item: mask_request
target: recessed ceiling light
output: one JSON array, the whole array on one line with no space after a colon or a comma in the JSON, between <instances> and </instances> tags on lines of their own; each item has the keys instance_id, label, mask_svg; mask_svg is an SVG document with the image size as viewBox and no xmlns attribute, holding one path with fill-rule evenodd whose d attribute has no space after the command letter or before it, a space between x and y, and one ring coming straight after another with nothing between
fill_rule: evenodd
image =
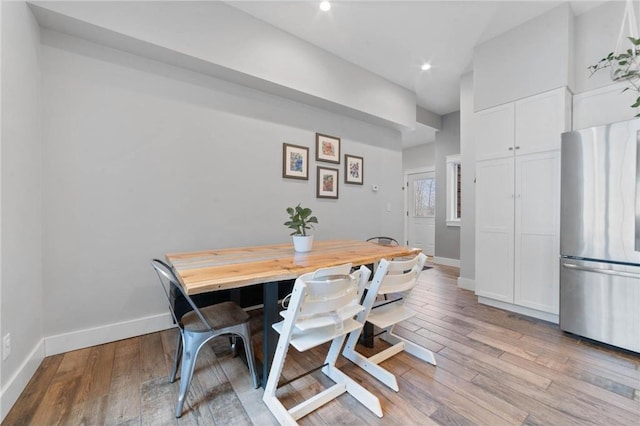
<instances>
[{"instance_id":1,"label":"recessed ceiling light","mask_svg":"<svg viewBox=\"0 0 640 426\"><path fill-rule=\"evenodd\" d=\"M431 64L427 63L426 63L422 65L421 68L424 71L429 70L431 68Z\"/></svg>"},{"instance_id":2,"label":"recessed ceiling light","mask_svg":"<svg viewBox=\"0 0 640 426\"><path fill-rule=\"evenodd\" d=\"M325 12L330 10L331 9L331 5L329 1L325 0L320 3L320 9Z\"/></svg>"}]
</instances>

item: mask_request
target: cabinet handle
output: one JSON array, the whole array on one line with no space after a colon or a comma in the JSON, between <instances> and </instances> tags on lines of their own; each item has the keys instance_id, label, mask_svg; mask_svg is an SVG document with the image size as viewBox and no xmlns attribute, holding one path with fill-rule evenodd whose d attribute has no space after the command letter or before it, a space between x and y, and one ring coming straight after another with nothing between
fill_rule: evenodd
<instances>
[{"instance_id":1,"label":"cabinet handle","mask_svg":"<svg viewBox=\"0 0 640 426\"><path fill-rule=\"evenodd\" d=\"M514 149L513 147L509 147L508 150L511 151Z\"/></svg>"},{"instance_id":2,"label":"cabinet handle","mask_svg":"<svg viewBox=\"0 0 640 426\"><path fill-rule=\"evenodd\" d=\"M515 149L518 150L520 149L520 146L515 146Z\"/></svg>"}]
</instances>

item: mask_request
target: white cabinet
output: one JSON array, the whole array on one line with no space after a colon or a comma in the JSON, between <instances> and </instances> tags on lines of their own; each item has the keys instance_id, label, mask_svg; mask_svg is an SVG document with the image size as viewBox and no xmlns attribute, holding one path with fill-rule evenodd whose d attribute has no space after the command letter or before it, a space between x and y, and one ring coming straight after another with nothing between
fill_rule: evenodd
<instances>
[{"instance_id":1,"label":"white cabinet","mask_svg":"<svg viewBox=\"0 0 640 426\"><path fill-rule=\"evenodd\" d=\"M564 87L485 110L475 113L474 130L476 149L476 161L485 160L545 151L560 149L561 133L571 128L571 95Z\"/></svg>"},{"instance_id":2,"label":"white cabinet","mask_svg":"<svg viewBox=\"0 0 640 426\"><path fill-rule=\"evenodd\" d=\"M552 320L559 310L559 272L558 268L559 248L560 146L561 133L570 129L569 96L565 89L559 89L477 113L474 120L477 158L476 167L476 292L481 301L502 301L501 307Z\"/></svg>"},{"instance_id":3,"label":"white cabinet","mask_svg":"<svg viewBox=\"0 0 640 426\"><path fill-rule=\"evenodd\" d=\"M510 103L485 110L479 112L474 115L474 137L476 149L476 160L484 160L504 157L513 155L514 145L515 107L514 103Z\"/></svg>"},{"instance_id":4,"label":"white cabinet","mask_svg":"<svg viewBox=\"0 0 640 426\"><path fill-rule=\"evenodd\" d=\"M514 304L554 314L559 314L559 269L558 264L559 254L560 178L560 150L551 151L520 156L515 159L515 176L514 273Z\"/></svg>"},{"instance_id":5,"label":"white cabinet","mask_svg":"<svg viewBox=\"0 0 640 426\"><path fill-rule=\"evenodd\" d=\"M487 297L505 302L513 303L514 239L514 169L512 157L494 160L483 161L476 163L476 293L480 296Z\"/></svg>"}]
</instances>

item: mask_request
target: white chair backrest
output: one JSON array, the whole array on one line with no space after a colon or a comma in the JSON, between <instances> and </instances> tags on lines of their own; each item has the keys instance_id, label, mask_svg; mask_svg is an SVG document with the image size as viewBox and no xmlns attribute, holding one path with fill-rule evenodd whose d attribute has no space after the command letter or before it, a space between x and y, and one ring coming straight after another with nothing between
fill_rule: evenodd
<instances>
[{"instance_id":1,"label":"white chair backrest","mask_svg":"<svg viewBox=\"0 0 640 426\"><path fill-rule=\"evenodd\" d=\"M299 309L298 319L303 319L313 316L325 314L335 311L358 300L358 280L355 275L349 274L351 268L351 264L347 264L336 267L320 269L314 272L302 275L296 281L295 286L304 287L304 296Z\"/></svg>"},{"instance_id":2,"label":"white chair backrest","mask_svg":"<svg viewBox=\"0 0 640 426\"><path fill-rule=\"evenodd\" d=\"M398 293L408 291L414 287L427 259L426 255L422 253L410 260L392 261L382 260L379 265L374 278L374 282L373 286L379 286L376 294L381 294ZM378 279L383 282L377 284Z\"/></svg>"}]
</instances>

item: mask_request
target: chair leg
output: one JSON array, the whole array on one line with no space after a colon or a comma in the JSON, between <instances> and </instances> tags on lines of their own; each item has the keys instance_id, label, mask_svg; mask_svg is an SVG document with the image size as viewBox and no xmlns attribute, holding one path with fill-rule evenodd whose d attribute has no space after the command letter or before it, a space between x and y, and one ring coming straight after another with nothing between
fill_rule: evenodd
<instances>
[{"instance_id":1,"label":"chair leg","mask_svg":"<svg viewBox=\"0 0 640 426\"><path fill-rule=\"evenodd\" d=\"M354 331L349 336L346 344L343 350L342 355L390 388L397 392L399 391L399 387L395 375L394 375L377 364L393 354L390 354L378 362L375 358L377 354L370 358L365 357L356 350L356 345L358 338L358 331ZM398 351L393 352L397 353Z\"/></svg>"},{"instance_id":2,"label":"chair leg","mask_svg":"<svg viewBox=\"0 0 640 426\"><path fill-rule=\"evenodd\" d=\"M371 411L379 417L383 416L381 406L378 398L365 388L335 367L335 363L341 351L346 336L334 338L325 360L326 366L322 368L323 373L337 383L343 385L345 390Z\"/></svg>"},{"instance_id":3,"label":"chair leg","mask_svg":"<svg viewBox=\"0 0 640 426\"><path fill-rule=\"evenodd\" d=\"M182 355L183 350L182 343L182 329L178 334L175 354L174 357L173 367L172 372L170 376L170 383L175 382L177 371Z\"/></svg>"},{"instance_id":4,"label":"chair leg","mask_svg":"<svg viewBox=\"0 0 640 426\"><path fill-rule=\"evenodd\" d=\"M229 336L230 345L231 347L232 355L234 358L237 357L238 353L237 348L237 336L232 334L232 335Z\"/></svg>"},{"instance_id":5,"label":"chair leg","mask_svg":"<svg viewBox=\"0 0 640 426\"><path fill-rule=\"evenodd\" d=\"M404 343L404 351L414 356L435 366L436 362L433 352L402 337L393 334L393 328L381 336L381 339L393 345L400 343Z\"/></svg>"},{"instance_id":6,"label":"chair leg","mask_svg":"<svg viewBox=\"0 0 640 426\"><path fill-rule=\"evenodd\" d=\"M242 332L241 336L245 349L246 356L251 376L252 376L254 387L256 390L260 385L260 383L255 362L251 337L251 333L249 323L244 323L242 326Z\"/></svg>"},{"instance_id":7,"label":"chair leg","mask_svg":"<svg viewBox=\"0 0 640 426\"><path fill-rule=\"evenodd\" d=\"M185 331L183 338L183 356L181 370L179 392L178 400L175 413L176 418L182 417L181 416L185 399L193 374L198 353L204 342L208 340L211 336L203 333L193 334Z\"/></svg>"}]
</instances>

